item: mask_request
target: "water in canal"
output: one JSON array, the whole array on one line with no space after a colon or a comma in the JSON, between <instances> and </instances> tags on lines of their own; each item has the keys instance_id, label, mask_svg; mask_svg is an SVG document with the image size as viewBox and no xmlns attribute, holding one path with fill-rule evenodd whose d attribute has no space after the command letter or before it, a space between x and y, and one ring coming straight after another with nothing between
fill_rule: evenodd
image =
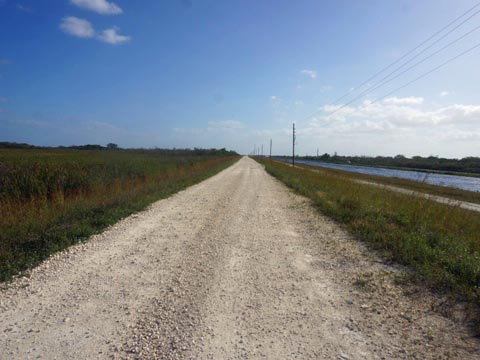
<instances>
[{"instance_id":1,"label":"water in canal","mask_svg":"<svg viewBox=\"0 0 480 360\"><path fill-rule=\"evenodd\" d=\"M316 161L304 160L296 159L295 162L301 164L342 170L386 177L393 177L412 180L421 182L425 182L430 184L448 187L453 187L465 190L480 192L480 177L475 177L430 173L418 171L400 170L350 165L328 163ZM291 162L292 159L282 158L277 160Z\"/></svg>"}]
</instances>

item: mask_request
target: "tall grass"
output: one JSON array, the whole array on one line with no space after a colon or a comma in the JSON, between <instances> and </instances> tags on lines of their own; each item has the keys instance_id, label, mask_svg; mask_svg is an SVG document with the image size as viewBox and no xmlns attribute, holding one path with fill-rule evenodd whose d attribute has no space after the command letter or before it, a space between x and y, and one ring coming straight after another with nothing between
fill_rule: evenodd
<instances>
[{"instance_id":1,"label":"tall grass","mask_svg":"<svg viewBox=\"0 0 480 360\"><path fill-rule=\"evenodd\" d=\"M11 276L36 264L52 254L82 240L124 217L143 208L154 201L160 199L202 180L226 167L237 159L233 157L197 156L163 156L122 152L79 151L69 150L0 150L0 281L8 280Z\"/></svg>"},{"instance_id":2,"label":"tall grass","mask_svg":"<svg viewBox=\"0 0 480 360\"><path fill-rule=\"evenodd\" d=\"M333 172L316 173L306 169L293 168L289 165L267 160L257 160L265 165L267 171L300 193L312 199L320 211L345 225L350 232L367 243L370 247L379 251L388 259L407 265L414 269L418 279L424 284L468 301L476 306L480 306L480 214L457 207L437 203L424 198L397 193L384 188L360 184L352 179Z\"/></svg>"}]
</instances>

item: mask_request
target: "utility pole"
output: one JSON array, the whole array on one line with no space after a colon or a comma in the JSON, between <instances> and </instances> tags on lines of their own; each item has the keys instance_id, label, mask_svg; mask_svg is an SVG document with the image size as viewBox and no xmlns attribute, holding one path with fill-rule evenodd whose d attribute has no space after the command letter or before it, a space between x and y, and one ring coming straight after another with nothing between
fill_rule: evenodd
<instances>
[{"instance_id":1,"label":"utility pole","mask_svg":"<svg viewBox=\"0 0 480 360\"><path fill-rule=\"evenodd\" d=\"M272 154L272 139L270 139L270 148L269 157L271 160Z\"/></svg>"},{"instance_id":2,"label":"utility pole","mask_svg":"<svg viewBox=\"0 0 480 360\"><path fill-rule=\"evenodd\" d=\"M261 157L263 157L263 143L261 146Z\"/></svg>"},{"instance_id":3,"label":"utility pole","mask_svg":"<svg viewBox=\"0 0 480 360\"><path fill-rule=\"evenodd\" d=\"M293 123L292 144L292 167L296 166L295 165L295 144L296 138L295 127L295 123Z\"/></svg>"},{"instance_id":4,"label":"utility pole","mask_svg":"<svg viewBox=\"0 0 480 360\"><path fill-rule=\"evenodd\" d=\"M319 149L317 146L317 159L319 156Z\"/></svg>"}]
</instances>

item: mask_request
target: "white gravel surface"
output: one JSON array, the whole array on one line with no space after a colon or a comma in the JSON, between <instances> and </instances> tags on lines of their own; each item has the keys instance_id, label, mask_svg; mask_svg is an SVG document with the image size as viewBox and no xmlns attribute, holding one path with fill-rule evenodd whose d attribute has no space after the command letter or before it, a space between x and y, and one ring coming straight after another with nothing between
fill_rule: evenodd
<instances>
[{"instance_id":1,"label":"white gravel surface","mask_svg":"<svg viewBox=\"0 0 480 360\"><path fill-rule=\"evenodd\" d=\"M462 324L461 312L452 313L448 319L437 312L443 300L416 288L396 285L394 279L400 271L384 264L366 251L362 244L351 238L335 223L317 213L306 199L296 195L266 173L260 165L247 157L213 177L167 199L155 203L145 211L129 217L89 241L54 256L30 272L29 276L4 285L0 292L0 359L101 359L105 358L172 359L399 359L480 358L480 345Z\"/></svg>"}]
</instances>

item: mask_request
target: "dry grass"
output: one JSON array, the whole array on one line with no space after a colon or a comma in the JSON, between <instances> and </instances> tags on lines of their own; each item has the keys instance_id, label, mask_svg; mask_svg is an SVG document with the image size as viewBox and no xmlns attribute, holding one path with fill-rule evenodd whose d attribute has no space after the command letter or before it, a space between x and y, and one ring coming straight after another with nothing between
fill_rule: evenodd
<instances>
[{"instance_id":1,"label":"dry grass","mask_svg":"<svg viewBox=\"0 0 480 360\"><path fill-rule=\"evenodd\" d=\"M439 186L430 184L424 181L422 182L392 177L388 177L365 174L347 171L343 170L320 167L303 164L300 164L301 167L345 177L351 179L373 182L385 185L389 185L411 190L424 193L448 198L456 200L480 204L480 192L469 191L451 187ZM428 173L425 174L426 178L428 178Z\"/></svg>"},{"instance_id":2,"label":"dry grass","mask_svg":"<svg viewBox=\"0 0 480 360\"><path fill-rule=\"evenodd\" d=\"M15 274L36 264L53 253L85 239L123 217L140 210L152 202L185 188L210 176L231 164L237 158L208 156L174 157L116 152L29 150L2 150L0 154L0 281L5 281Z\"/></svg>"}]
</instances>

